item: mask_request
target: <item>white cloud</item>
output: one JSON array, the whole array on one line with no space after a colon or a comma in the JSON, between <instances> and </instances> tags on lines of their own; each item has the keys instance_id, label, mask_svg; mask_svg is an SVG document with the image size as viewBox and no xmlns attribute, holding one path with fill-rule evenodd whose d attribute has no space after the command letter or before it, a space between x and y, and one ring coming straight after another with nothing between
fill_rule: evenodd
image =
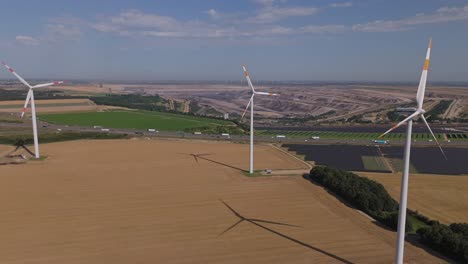
<instances>
[{"instance_id":1,"label":"white cloud","mask_svg":"<svg viewBox=\"0 0 468 264\"><path fill-rule=\"evenodd\" d=\"M100 32L106 33L110 33L122 36L140 36L153 37L176 38L231 38L260 36L265 37L320 33L332 33L341 31L344 27L339 25L313 26L291 28L267 23L254 23L246 21L240 24L238 20L234 22L224 18L230 15L224 16L212 8L206 12L212 15L216 15L224 21L213 20L221 24L196 21L181 21L171 17L145 13L138 10L131 10L122 12L116 16L101 18L99 22L92 24L92 28ZM307 9L301 10L294 8L284 8L279 10L274 19L268 16L262 17L262 21L271 21L281 17L306 15L315 12Z\"/></svg>"},{"instance_id":2,"label":"white cloud","mask_svg":"<svg viewBox=\"0 0 468 264\"><path fill-rule=\"evenodd\" d=\"M64 40L76 40L82 37L82 32L79 26L74 25L58 24L49 24L47 25L46 26L46 34L48 34L48 39L55 41Z\"/></svg>"},{"instance_id":3,"label":"white cloud","mask_svg":"<svg viewBox=\"0 0 468 264\"><path fill-rule=\"evenodd\" d=\"M246 21L253 23L270 23L291 17L308 16L316 14L319 10L318 8L310 7L276 7L272 6L270 7L262 8L255 17Z\"/></svg>"},{"instance_id":4,"label":"white cloud","mask_svg":"<svg viewBox=\"0 0 468 264\"><path fill-rule=\"evenodd\" d=\"M351 2L339 2L337 3L331 3L329 6L333 8L341 8L352 7L353 5L353 3Z\"/></svg>"},{"instance_id":5,"label":"white cloud","mask_svg":"<svg viewBox=\"0 0 468 264\"><path fill-rule=\"evenodd\" d=\"M35 46L40 44L40 41L37 39L33 37L24 35L18 35L17 37L16 35L15 41L20 44L25 45Z\"/></svg>"},{"instance_id":6,"label":"white cloud","mask_svg":"<svg viewBox=\"0 0 468 264\"><path fill-rule=\"evenodd\" d=\"M343 25L323 25L319 26L313 25L308 25L310 26L305 26L300 29L301 32L306 33L338 33L343 32L347 30L347 27Z\"/></svg>"},{"instance_id":7,"label":"white cloud","mask_svg":"<svg viewBox=\"0 0 468 264\"><path fill-rule=\"evenodd\" d=\"M81 27L84 23L79 19L72 17L56 17L58 18L49 19L49 23L44 26L44 31L36 36L20 35L15 36L15 43L23 45L35 46L46 43L55 42L67 41L74 40L78 40L82 35Z\"/></svg>"},{"instance_id":8,"label":"white cloud","mask_svg":"<svg viewBox=\"0 0 468 264\"><path fill-rule=\"evenodd\" d=\"M207 11L206 12L210 18L214 19L218 19L220 16L218 12L214 9L210 9Z\"/></svg>"},{"instance_id":9,"label":"white cloud","mask_svg":"<svg viewBox=\"0 0 468 264\"><path fill-rule=\"evenodd\" d=\"M362 24L358 24L353 26L353 31L366 32L390 32L410 30L419 25L441 23L452 22L457 21L468 20L468 5L463 7L443 7L430 14L418 14L412 17L407 18L398 20L379 20L368 23Z\"/></svg>"}]
</instances>

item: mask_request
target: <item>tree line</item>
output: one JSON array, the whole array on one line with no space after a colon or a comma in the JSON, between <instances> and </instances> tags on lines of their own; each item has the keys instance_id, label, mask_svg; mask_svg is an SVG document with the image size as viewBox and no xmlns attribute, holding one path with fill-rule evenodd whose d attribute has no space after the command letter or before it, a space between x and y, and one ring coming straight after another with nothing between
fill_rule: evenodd
<instances>
[{"instance_id":1,"label":"tree line","mask_svg":"<svg viewBox=\"0 0 468 264\"><path fill-rule=\"evenodd\" d=\"M93 96L88 99L92 100L95 104L102 105L106 105L123 107L127 108L144 110L151 111L166 111L167 107L168 101L162 98L158 95L150 96L144 96L136 94L130 94L128 95L115 95L97 96Z\"/></svg>"},{"instance_id":2,"label":"tree line","mask_svg":"<svg viewBox=\"0 0 468 264\"><path fill-rule=\"evenodd\" d=\"M309 180L318 183L344 200L358 209L366 213L378 221L391 229L396 230L398 223L398 211L399 205L388 193L382 184L364 177L361 177L353 173L322 166L316 166L310 171ZM437 251L446 256L463 263L468 263L468 224L462 223L452 224L448 226L432 220L416 211L408 210L405 226L406 232L417 233L420 241L425 245Z\"/></svg>"}]
</instances>

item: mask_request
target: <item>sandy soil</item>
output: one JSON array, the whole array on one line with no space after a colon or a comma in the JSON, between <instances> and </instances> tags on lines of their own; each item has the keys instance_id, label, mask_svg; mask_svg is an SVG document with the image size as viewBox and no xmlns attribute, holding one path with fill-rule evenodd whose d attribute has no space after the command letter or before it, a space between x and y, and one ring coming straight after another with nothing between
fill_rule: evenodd
<instances>
[{"instance_id":1,"label":"sandy soil","mask_svg":"<svg viewBox=\"0 0 468 264\"><path fill-rule=\"evenodd\" d=\"M5 145L1 145L0 143L0 157L4 156L5 155L14 149L14 147L13 146Z\"/></svg>"},{"instance_id":2,"label":"sandy soil","mask_svg":"<svg viewBox=\"0 0 468 264\"><path fill-rule=\"evenodd\" d=\"M423 214L431 218L447 224L457 222L468 222L468 190L468 177L443 175L423 174L411 174L409 178L408 207L413 210L417 210ZM360 172L357 174L368 177L382 183L394 199L399 200L401 174L363 173Z\"/></svg>"},{"instance_id":3,"label":"sandy soil","mask_svg":"<svg viewBox=\"0 0 468 264\"><path fill-rule=\"evenodd\" d=\"M443 116L443 118L454 118L461 117L459 116L463 113L463 109L467 106L468 102L467 100L463 100L455 99L446 111Z\"/></svg>"},{"instance_id":4,"label":"sandy soil","mask_svg":"<svg viewBox=\"0 0 468 264\"><path fill-rule=\"evenodd\" d=\"M0 198L2 205L0 212L0 263L306 263L393 263L395 234L379 227L355 210L344 205L320 187L314 185L300 177L265 177L249 178L241 175L237 168L246 169L248 158L248 145L211 142L130 140L80 141L40 145L43 154L48 155L47 161L0 167ZM301 162L270 146L256 146L256 169L295 169L304 166ZM407 243L406 258L407 263L439 263L442 261ZM244 217L301 226L296 227L260 222L256 225L245 221L225 233L220 234L240 219L219 200L222 199ZM193 156L181 154L212 154L198 157L198 164Z\"/></svg>"}]
</instances>

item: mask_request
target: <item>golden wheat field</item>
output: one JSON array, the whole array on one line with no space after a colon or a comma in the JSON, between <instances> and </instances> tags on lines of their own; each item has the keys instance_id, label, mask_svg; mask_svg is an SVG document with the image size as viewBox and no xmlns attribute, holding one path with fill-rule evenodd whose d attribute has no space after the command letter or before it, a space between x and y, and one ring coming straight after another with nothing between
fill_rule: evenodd
<instances>
[{"instance_id":1,"label":"golden wheat field","mask_svg":"<svg viewBox=\"0 0 468 264\"><path fill-rule=\"evenodd\" d=\"M434 219L447 224L453 223L468 222L468 205L466 202L468 199L468 177L464 176L436 175L432 174L411 174L409 178L408 197L408 209L417 210L429 218ZM383 184L392 197L399 201L401 174L396 174L368 173L363 173L359 172L358 174L375 180Z\"/></svg>"},{"instance_id":2,"label":"golden wheat field","mask_svg":"<svg viewBox=\"0 0 468 264\"><path fill-rule=\"evenodd\" d=\"M0 263L277 263L393 263L395 234L376 225L370 219L339 201L323 189L298 176L278 177L245 177L240 172L248 167L248 145L214 142L147 140L110 140L106 141L76 141L41 145L42 154L49 157L44 161L31 161L24 165L0 166L0 199L2 206L0 213ZM255 169L301 169L305 164L268 145L256 145ZM423 250L407 243L405 257L406 263L439 263L444 262ZM240 217L248 219L232 227ZM201 154L196 159L189 154Z\"/></svg>"}]
</instances>

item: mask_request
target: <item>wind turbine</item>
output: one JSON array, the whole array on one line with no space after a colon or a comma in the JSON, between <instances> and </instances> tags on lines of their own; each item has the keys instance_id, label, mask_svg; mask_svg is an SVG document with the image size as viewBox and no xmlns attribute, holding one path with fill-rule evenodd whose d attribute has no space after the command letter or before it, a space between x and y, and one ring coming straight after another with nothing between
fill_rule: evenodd
<instances>
[{"instance_id":1,"label":"wind turbine","mask_svg":"<svg viewBox=\"0 0 468 264\"><path fill-rule=\"evenodd\" d=\"M39 148L38 143L37 125L36 114L34 97L34 93L33 90L37 88L41 88L45 87L60 84L64 82L60 81L57 81L49 83L39 84L32 86L27 82L20 76L10 67L5 63L3 61L2 63L18 80L29 88L23 109L22 108L21 118L23 118L27 108L29 101L31 101L32 120L33 128L34 145L35 153L35 158L40 158Z\"/></svg>"},{"instance_id":2,"label":"wind turbine","mask_svg":"<svg viewBox=\"0 0 468 264\"><path fill-rule=\"evenodd\" d=\"M447 158L437 139L431 129L424 115L426 112L423 107L424 98L428 71L430 55L432 43L432 37L429 41L427 52L419 85L416 97L417 108L398 108L397 111L404 113L411 113L408 117L378 137L380 138L389 133L403 124L407 122L407 128L404 155L404 166L402 175L400 195L400 203L398 219L397 242L396 256L395 263L399 264L403 264L404 249L405 229L407 206L408 185L409 169L412 134L413 118L421 118L431 134L445 159Z\"/></svg>"},{"instance_id":3,"label":"wind turbine","mask_svg":"<svg viewBox=\"0 0 468 264\"><path fill-rule=\"evenodd\" d=\"M269 93L265 92L256 92L253 86L248 72L245 66L246 65L242 65L244 73L245 76L249 86L252 90L252 94L250 99L242 115L241 120L242 122L242 120L245 115L248 108L250 107L251 112L250 113L250 154L249 173L253 175L253 138L254 130L253 126L254 110L254 96L258 94L259 95L278 96L278 94Z\"/></svg>"}]
</instances>

